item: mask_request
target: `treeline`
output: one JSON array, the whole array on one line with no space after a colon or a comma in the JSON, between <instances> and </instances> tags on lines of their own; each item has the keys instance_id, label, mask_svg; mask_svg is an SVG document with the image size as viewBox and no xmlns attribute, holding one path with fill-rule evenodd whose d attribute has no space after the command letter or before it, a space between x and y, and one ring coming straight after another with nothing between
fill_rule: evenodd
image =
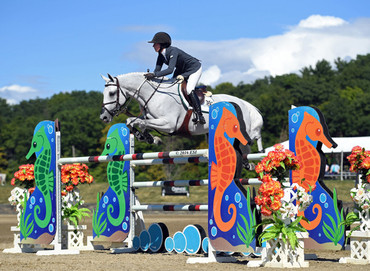
<instances>
[{"instance_id":1,"label":"treeline","mask_svg":"<svg viewBox=\"0 0 370 271\"><path fill-rule=\"evenodd\" d=\"M299 106L314 106L319 108L325 116L331 136L337 137L344 136L365 136L370 134L370 54L358 57L348 62L341 59L337 59L333 68L327 60L318 61L314 67L304 67L299 74L287 74L280 76L269 76L249 84L241 82L236 86L230 83L221 83L214 88L208 87L213 93L223 93L233 95L248 101L256 106L261 112L264 118L264 125L262 133L264 146L266 147L288 139L288 111L292 105ZM102 151L107 131L111 125L104 124L99 118L103 96L100 91L73 91L69 93L60 93L46 99L36 99L22 102L16 105L8 105L5 100L0 98L0 171L12 175L21 164L35 162L26 160L25 156L30 146L34 129L37 123L43 120L52 120L59 119L61 124L62 140L62 157L95 155L99 155ZM137 169L136 180L152 180L186 178L194 179L201 178L207 178L207 165L195 166L190 165L180 166L165 166L141 167ZM159 147L137 142L136 147L136 152L155 151L164 151L180 149L206 148L207 144L203 135L191 138L167 137L160 135L165 143ZM92 175L99 181L105 181L105 165L90 165ZM125 122L126 117L122 115L116 117L114 123ZM134 103L130 110L139 113L138 106ZM256 151L257 147L253 146L252 150Z\"/></svg>"}]
</instances>

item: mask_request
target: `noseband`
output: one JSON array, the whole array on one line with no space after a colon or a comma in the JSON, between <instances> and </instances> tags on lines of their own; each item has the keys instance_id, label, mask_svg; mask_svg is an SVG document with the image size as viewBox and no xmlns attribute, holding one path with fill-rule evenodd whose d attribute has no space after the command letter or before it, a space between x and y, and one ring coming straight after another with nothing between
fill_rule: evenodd
<instances>
[{"instance_id":1,"label":"noseband","mask_svg":"<svg viewBox=\"0 0 370 271\"><path fill-rule=\"evenodd\" d=\"M123 112L125 114L129 116L133 116L128 110L128 106L132 98L132 97L126 95L123 91L120 85L119 81L117 77L113 77L115 78L117 83L115 84L106 84L105 87L114 86L116 86L116 100L102 104L102 109L106 110L112 118L118 115ZM125 103L121 106L119 103L119 98L120 94L124 96L125 100ZM106 106L106 105L115 104L115 106L113 110L109 110Z\"/></svg>"}]
</instances>

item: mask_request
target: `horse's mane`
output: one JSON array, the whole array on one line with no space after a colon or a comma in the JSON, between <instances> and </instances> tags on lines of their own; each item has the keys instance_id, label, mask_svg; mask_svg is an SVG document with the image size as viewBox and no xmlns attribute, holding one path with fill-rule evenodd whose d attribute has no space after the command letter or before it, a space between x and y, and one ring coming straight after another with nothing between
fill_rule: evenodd
<instances>
[{"instance_id":1,"label":"horse's mane","mask_svg":"<svg viewBox=\"0 0 370 271\"><path fill-rule=\"evenodd\" d=\"M132 72L130 73L129 73L117 75L117 77L122 77L132 75L142 75L145 73L143 72Z\"/></svg>"},{"instance_id":2,"label":"horse's mane","mask_svg":"<svg viewBox=\"0 0 370 271\"><path fill-rule=\"evenodd\" d=\"M119 78L131 76L134 76L138 75L142 76L146 73L144 72L133 72L129 73L117 75L117 79L119 76ZM163 80L159 79L154 80L156 81L154 82L159 83L166 85L174 84L174 82L170 79L166 77L163 77ZM163 87L165 88L167 88L167 86ZM163 88L162 87L158 87L161 88Z\"/></svg>"}]
</instances>

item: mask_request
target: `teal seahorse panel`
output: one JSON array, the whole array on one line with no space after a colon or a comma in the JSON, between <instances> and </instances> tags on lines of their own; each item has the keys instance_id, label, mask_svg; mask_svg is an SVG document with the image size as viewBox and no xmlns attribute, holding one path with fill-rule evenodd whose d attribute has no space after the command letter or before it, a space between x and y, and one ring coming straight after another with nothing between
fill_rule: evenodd
<instances>
[{"instance_id":1,"label":"teal seahorse panel","mask_svg":"<svg viewBox=\"0 0 370 271\"><path fill-rule=\"evenodd\" d=\"M217 148L214 143L216 134L221 132L217 130L225 116L225 112L231 112L233 118L225 120L229 124L233 124L232 121L235 121L235 125L239 126L236 110L232 104L225 102L220 102L210 106L209 145L209 174L208 197L208 229L209 239L214 249L218 251L251 252L255 251L256 243L255 232L253 227L256 223L254 207L252 209L249 191L243 191L235 182L231 174L231 180L217 180L217 172L219 168L215 171L215 167L228 167L227 163L222 165L222 161L217 161L217 152L222 150L226 140L226 146L233 145L235 138L231 137L225 132L221 131L225 141L219 143L223 146ZM222 194L217 192L217 186L224 181L229 183ZM218 223L225 223L229 223L228 229L225 232L225 226L221 227ZM211 183L217 181L216 188L212 189ZM233 216L236 216L234 221Z\"/></svg>"},{"instance_id":2,"label":"teal seahorse panel","mask_svg":"<svg viewBox=\"0 0 370 271\"><path fill-rule=\"evenodd\" d=\"M36 158L34 168L35 182L36 186L34 191L27 200L25 208L21 215L20 229L21 233L21 242L32 244L50 244L54 238L56 229L56 211L55 178L55 125L53 121L42 121L35 128L30 150L26 157L29 159L35 152Z\"/></svg>"},{"instance_id":3,"label":"teal seahorse panel","mask_svg":"<svg viewBox=\"0 0 370 271\"><path fill-rule=\"evenodd\" d=\"M107 168L107 176L109 185L108 189L101 198L98 197L97 207L93 214L93 233L94 241L100 241L121 242L126 239L130 230L130 191L129 187L130 179L129 175L130 165L129 161L113 161L108 163ZM130 134L129 130L126 125L121 123L113 125L109 130L102 155L122 155L130 153L130 142L129 138Z\"/></svg>"},{"instance_id":4,"label":"teal seahorse panel","mask_svg":"<svg viewBox=\"0 0 370 271\"><path fill-rule=\"evenodd\" d=\"M316 108L304 106L295 108L289 111L289 148L299 157L300 149L303 153L303 148L297 148L296 144L297 133L301 129L306 132L304 140L305 140L314 147L314 151L310 153L319 161L319 171L315 180L306 180L311 186L316 185L316 188L312 191L313 201L309 207L305 210L304 215L311 223L306 226L310 237L305 243L305 248L320 249L330 249L337 250L342 248L345 239L344 226L339 227L339 224L344 220L342 207L340 201L338 201L336 195L324 184L323 180L326 162L326 158L321 149L322 143L331 144L336 148L336 143L331 139L323 114ZM310 123L303 128L304 119L307 114L315 119L308 122ZM317 129L309 136L309 130ZM311 158L306 155L304 155L306 161ZM302 165L307 167L304 160ZM292 181L292 172L291 174L291 183ZM316 139L312 138L315 135ZM315 126L315 120L317 123Z\"/></svg>"}]
</instances>

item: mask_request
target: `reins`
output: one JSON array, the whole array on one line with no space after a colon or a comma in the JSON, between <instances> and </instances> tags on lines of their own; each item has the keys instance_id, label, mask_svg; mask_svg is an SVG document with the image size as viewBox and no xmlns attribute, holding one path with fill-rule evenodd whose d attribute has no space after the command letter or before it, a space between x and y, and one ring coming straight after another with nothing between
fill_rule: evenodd
<instances>
[{"instance_id":1,"label":"reins","mask_svg":"<svg viewBox=\"0 0 370 271\"><path fill-rule=\"evenodd\" d=\"M106 110L112 117L119 115L120 113L124 113L126 115L130 117L135 117L134 121L135 120L141 116L146 109L147 105L152 98L158 90L161 85L163 81L163 76L157 86L154 86L152 82L146 79L142 82L136 90L134 94L131 96L126 95L123 91L120 85L119 80L117 77L113 77L116 79L116 84L106 84L105 87L111 86L115 86L117 87L116 92L116 101L107 102L102 104L102 108ZM150 97L145 102L144 100L144 104L141 108L140 112L138 116L136 116L130 112L129 113L128 107L132 101L135 97L136 95L139 99L139 94L142 87L146 82L151 86L154 90ZM125 98L125 103L121 106L119 103L119 98L120 92ZM107 105L112 104L115 103L115 107L113 110L109 110L106 106ZM167 87L165 88L170 88L176 84L177 84L178 80L177 79L174 83Z\"/></svg>"}]
</instances>

